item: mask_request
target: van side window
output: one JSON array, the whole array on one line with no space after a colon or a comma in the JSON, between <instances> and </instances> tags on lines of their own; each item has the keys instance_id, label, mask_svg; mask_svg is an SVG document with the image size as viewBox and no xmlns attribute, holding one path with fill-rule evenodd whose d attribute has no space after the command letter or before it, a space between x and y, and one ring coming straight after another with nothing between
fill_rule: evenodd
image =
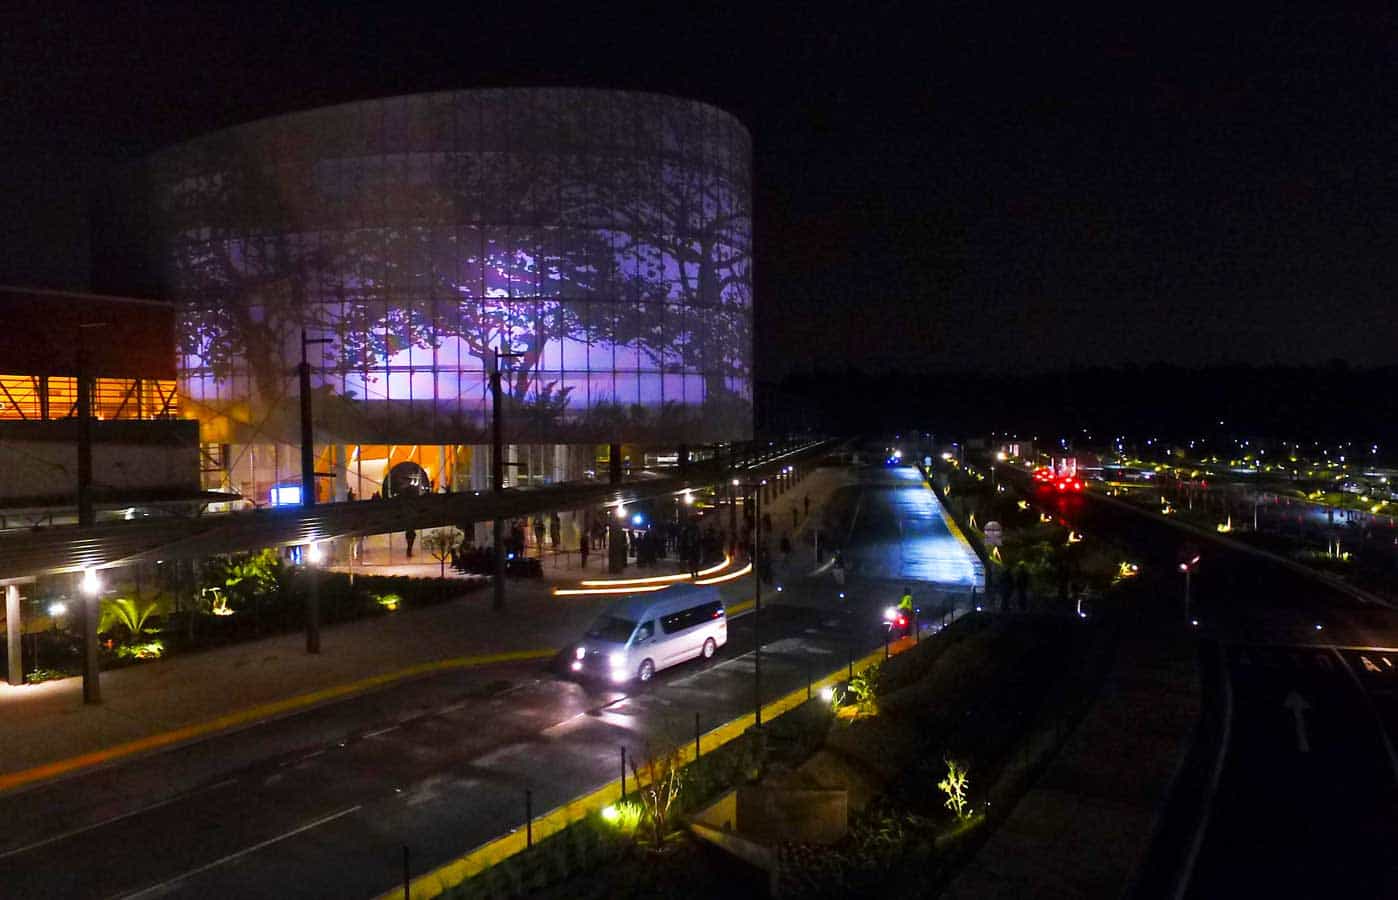
<instances>
[{"instance_id":1,"label":"van side window","mask_svg":"<svg viewBox=\"0 0 1398 900\"><path fill-rule=\"evenodd\" d=\"M653 634L653 623L650 621L646 621L637 628L635 641L640 642L650 639Z\"/></svg>"},{"instance_id":2,"label":"van side window","mask_svg":"<svg viewBox=\"0 0 1398 900\"><path fill-rule=\"evenodd\" d=\"M661 625L666 634L673 634L680 631L703 624L722 615L722 608L719 602L711 602L661 617Z\"/></svg>"}]
</instances>

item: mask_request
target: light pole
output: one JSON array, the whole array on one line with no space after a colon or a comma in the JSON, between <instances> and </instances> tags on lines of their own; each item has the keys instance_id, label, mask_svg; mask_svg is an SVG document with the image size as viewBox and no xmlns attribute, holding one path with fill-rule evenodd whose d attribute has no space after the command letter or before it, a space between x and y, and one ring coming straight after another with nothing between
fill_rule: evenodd
<instances>
[{"instance_id":1,"label":"light pole","mask_svg":"<svg viewBox=\"0 0 1398 900\"><path fill-rule=\"evenodd\" d=\"M316 501L316 486L314 464L313 425L310 376L311 372L307 352L308 345L332 343L330 338L309 339L306 335L306 330L301 329L301 358L298 368L300 420L302 490L301 491L301 505L305 508L315 507Z\"/></svg>"},{"instance_id":2,"label":"light pole","mask_svg":"<svg viewBox=\"0 0 1398 900\"><path fill-rule=\"evenodd\" d=\"M106 327L107 323L79 323L77 339L77 372L76 397L78 412L77 474L78 478L77 504L79 526L89 526L95 524L95 512L92 492L92 377L89 371L88 351L85 334L88 329Z\"/></svg>"},{"instance_id":3,"label":"light pole","mask_svg":"<svg viewBox=\"0 0 1398 900\"><path fill-rule=\"evenodd\" d=\"M82 609L83 657L82 682L84 703L92 705L99 704L101 700L97 635L99 598L101 585L95 569L89 568L84 570L81 585L81 592L83 596Z\"/></svg>"},{"instance_id":4,"label":"light pole","mask_svg":"<svg viewBox=\"0 0 1398 900\"><path fill-rule=\"evenodd\" d=\"M503 344L499 350L490 352L489 361L490 386L492 399L492 491L498 500L503 491L504 473L503 446L503 394L501 376L500 360L518 357L523 355L506 351ZM505 606L505 592L504 588L506 561L504 546L504 521L497 512L497 516L493 521L494 559L493 609L501 612Z\"/></svg>"},{"instance_id":5,"label":"light pole","mask_svg":"<svg viewBox=\"0 0 1398 900\"><path fill-rule=\"evenodd\" d=\"M319 609L319 588L316 567L325 558L319 542L312 542L306 548L307 573L309 581L306 633L306 652L310 654L318 654L320 650Z\"/></svg>"},{"instance_id":6,"label":"light pole","mask_svg":"<svg viewBox=\"0 0 1398 900\"><path fill-rule=\"evenodd\" d=\"M1179 563L1179 569L1184 575L1184 616L1186 624L1192 624L1193 620L1191 614L1191 579L1192 573L1198 566L1200 559L1200 554L1194 554L1190 558Z\"/></svg>"},{"instance_id":7,"label":"light pole","mask_svg":"<svg viewBox=\"0 0 1398 900\"><path fill-rule=\"evenodd\" d=\"M762 568L760 562L762 554L761 525L761 499L762 489L767 483L765 479L758 482L739 483L735 480L734 484L752 493L754 500L753 551L751 563L753 567L754 585L754 705L755 727L760 728L762 724L761 657L762 646L761 633L761 584Z\"/></svg>"}]
</instances>

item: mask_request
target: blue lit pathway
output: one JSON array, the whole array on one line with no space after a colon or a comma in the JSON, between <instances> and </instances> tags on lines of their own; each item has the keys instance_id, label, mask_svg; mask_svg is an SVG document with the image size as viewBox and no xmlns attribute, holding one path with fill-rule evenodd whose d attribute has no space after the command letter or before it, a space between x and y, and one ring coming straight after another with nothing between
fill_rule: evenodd
<instances>
[{"instance_id":1,"label":"blue lit pathway","mask_svg":"<svg viewBox=\"0 0 1398 900\"><path fill-rule=\"evenodd\" d=\"M972 550L956 537L947 526L945 511L933 492L924 485L916 469L909 467L891 467L864 472L853 531L858 537L847 552L847 558L855 573L863 577L897 579L951 586L984 588L983 566Z\"/></svg>"}]
</instances>

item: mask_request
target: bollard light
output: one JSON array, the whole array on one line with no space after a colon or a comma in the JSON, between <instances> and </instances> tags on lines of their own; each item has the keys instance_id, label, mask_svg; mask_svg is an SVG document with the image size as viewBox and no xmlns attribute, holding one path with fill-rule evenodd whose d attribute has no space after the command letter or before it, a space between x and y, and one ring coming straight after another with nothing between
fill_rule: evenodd
<instances>
[{"instance_id":1,"label":"bollard light","mask_svg":"<svg viewBox=\"0 0 1398 900\"><path fill-rule=\"evenodd\" d=\"M819 693L820 699L824 702L829 703L833 701L834 694L834 690L832 686L827 685L827 686L822 687Z\"/></svg>"}]
</instances>

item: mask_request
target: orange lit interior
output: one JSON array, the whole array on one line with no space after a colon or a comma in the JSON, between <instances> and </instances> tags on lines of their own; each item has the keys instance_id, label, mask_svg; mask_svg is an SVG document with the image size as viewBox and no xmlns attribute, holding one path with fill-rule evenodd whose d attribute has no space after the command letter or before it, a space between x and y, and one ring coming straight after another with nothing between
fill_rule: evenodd
<instances>
[{"instance_id":1,"label":"orange lit interior","mask_svg":"<svg viewBox=\"0 0 1398 900\"><path fill-rule=\"evenodd\" d=\"M74 377L29 375L0 375L0 420L55 420L73 417L77 414L77 381ZM175 380L95 378L93 393L93 416L98 419L153 419L179 417L179 406Z\"/></svg>"}]
</instances>

